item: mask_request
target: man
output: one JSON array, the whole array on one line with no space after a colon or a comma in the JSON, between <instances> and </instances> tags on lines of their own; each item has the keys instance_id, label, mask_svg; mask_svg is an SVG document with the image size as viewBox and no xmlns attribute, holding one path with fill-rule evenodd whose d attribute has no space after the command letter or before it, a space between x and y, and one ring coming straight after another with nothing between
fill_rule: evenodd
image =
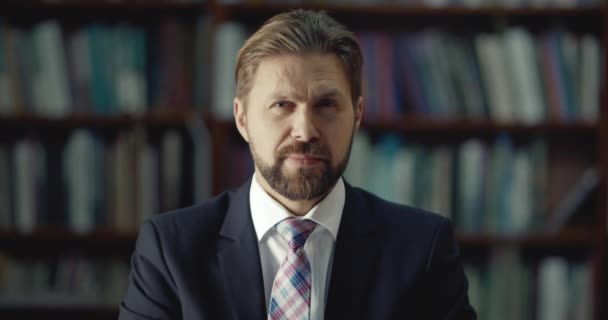
<instances>
[{"instance_id":1,"label":"man","mask_svg":"<svg viewBox=\"0 0 608 320\"><path fill-rule=\"evenodd\" d=\"M234 115L239 132L248 143L255 162L255 175L238 190L226 192L199 205L156 216L142 226L133 256L129 287L120 308L120 319L468 319L477 319L467 297L467 283L449 221L437 215L387 202L365 191L348 185L341 177L347 163L354 134L359 127L363 112L363 100L361 94L361 52L353 34L322 12L297 10L274 16L250 37L239 52L236 74L237 90L234 102Z\"/></svg>"}]
</instances>

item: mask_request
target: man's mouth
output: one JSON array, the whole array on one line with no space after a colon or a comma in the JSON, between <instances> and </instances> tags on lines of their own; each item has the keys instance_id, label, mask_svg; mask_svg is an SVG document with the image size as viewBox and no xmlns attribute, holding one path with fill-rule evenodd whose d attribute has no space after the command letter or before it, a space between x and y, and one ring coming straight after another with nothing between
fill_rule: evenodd
<instances>
[{"instance_id":1,"label":"man's mouth","mask_svg":"<svg viewBox=\"0 0 608 320\"><path fill-rule=\"evenodd\" d=\"M298 154L288 154L285 158L285 160L290 162L299 166L313 166L322 163L324 159L323 157L314 155Z\"/></svg>"}]
</instances>

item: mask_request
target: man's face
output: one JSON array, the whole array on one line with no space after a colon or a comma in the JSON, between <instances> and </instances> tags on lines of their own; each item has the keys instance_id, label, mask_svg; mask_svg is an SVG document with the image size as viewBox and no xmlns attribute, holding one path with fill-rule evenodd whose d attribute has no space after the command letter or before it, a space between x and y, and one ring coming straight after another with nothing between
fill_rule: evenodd
<instances>
[{"instance_id":1,"label":"man's face","mask_svg":"<svg viewBox=\"0 0 608 320\"><path fill-rule=\"evenodd\" d=\"M349 84L340 61L334 54L307 54L305 55L281 55L269 57L261 61L254 76L253 85L244 102L236 97L234 110L238 129L250 146L256 168L272 189L289 200L295 201L316 199L329 191L343 173L347 163L354 133L360 122L362 111L361 99L353 106Z\"/></svg>"}]
</instances>

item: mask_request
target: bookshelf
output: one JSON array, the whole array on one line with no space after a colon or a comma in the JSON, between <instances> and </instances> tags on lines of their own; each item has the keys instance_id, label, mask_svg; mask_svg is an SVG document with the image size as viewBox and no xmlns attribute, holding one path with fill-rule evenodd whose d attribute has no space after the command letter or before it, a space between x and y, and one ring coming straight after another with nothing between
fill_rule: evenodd
<instances>
[{"instance_id":1,"label":"bookshelf","mask_svg":"<svg viewBox=\"0 0 608 320\"><path fill-rule=\"evenodd\" d=\"M505 134L512 137L514 149L537 138L543 139L559 160L565 153L573 153L580 158L597 166L600 178L596 190L577 215L583 217L558 233L548 233L535 229L523 234L497 234L490 232L457 232L464 259L478 266L488 264L495 248L517 248L525 262L537 270L547 256L557 256L579 262L587 259L592 280L591 289L592 319L603 319L608 316L608 307L603 303L608 297L608 222L608 92L605 88L608 78L606 47L608 43L608 8L605 4L570 8L521 8L483 7L478 8L381 5L307 5L297 7L316 9L322 8L352 29L379 32L417 32L430 26L474 34L504 29L508 25L522 26L535 35L555 26L576 32L594 34L603 48L599 115L596 121L576 119L552 119L527 125L518 121L501 123L484 118L451 117L443 118L409 112L395 116L364 119L363 128L375 143L386 133L395 134L423 146L447 145L456 150L461 143L474 138L492 145L497 137ZM141 127L146 135L143 139L156 146L161 145L166 131L177 130L183 137L191 122L202 123L208 131L211 168L210 192L215 195L231 185L221 175L232 170L230 159L235 144L242 149L234 124L213 112L208 94L195 103L188 104L154 103L138 114L111 113L102 115L89 112L52 117L29 111L0 115L0 145L12 146L17 140L25 138L63 147L73 132L84 129L93 131L110 145L123 133ZM190 33L200 15L208 17L212 26L208 32L212 35L223 21L237 21L250 31L272 15L296 7L282 4L224 4L213 1L206 3L181 3L169 1L74 1L57 2L23 1L10 1L0 4L0 23L28 27L47 19L56 20L70 32L97 21L109 24L128 22L150 29L167 17L182 23ZM137 236L135 227L118 230L111 227L96 227L85 233L77 232L53 219L52 223L37 225L27 233L11 228L0 228L0 252L24 260L54 259L67 253L97 259L113 257L127 262ZM47 305L33 301L31 305L0 305L0 318L38 318L42 316L60 319L115 319L117 314L116 308L96 305ZM179 205L188 205L194 201L195 195L180 196ZM195 184L191 181L185 181L182 193ZM183 151L190 156L194 151L186 145ZM93 109L93 106L80 105L79 109ZM533 276L536 282L540 276L535 272ZM565 191L553 191L558 196Z\"/></svg>"}]
</instances>

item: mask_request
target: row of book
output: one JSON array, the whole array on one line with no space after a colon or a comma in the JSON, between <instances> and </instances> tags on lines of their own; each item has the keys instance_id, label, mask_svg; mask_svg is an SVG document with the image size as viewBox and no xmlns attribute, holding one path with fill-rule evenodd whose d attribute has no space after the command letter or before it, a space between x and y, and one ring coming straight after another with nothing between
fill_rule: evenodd
<instances>
[{"instance_id":1,"label":"row of book","mask_svg":"<svg viewBox=\"0 0 608 320\"><path fill-rule=\"evenodd\" d=\"M429 117L446 118L458 117L482 119L490 119L497 122L533 124L549 120L571 121L576 120L596 121L598 117L599 104L600 50L598 39L590 34L577 35L560 29L547 30L538 34L533 34L521 27L510 27L499 33L481 33L473 35L454 34L431 29L417 33L395 34L383 32L360 32L359 36L366 61L364 65L365 93L368 118L390 119L396 115L407 113L421 114Z\"/></svg>"},{"instance_id":2,"label":"row of book","mask_svg":"<svg viewBox=\"0 0 608 320\"><path fill-rule=\"evenodd\" d=\"M75 130L64 144L44 144L37 140L27 139L16 141L12 146L0 146L0 226L28 233L41 226L56 225L65 226L79 233L87 233L96 228L110 228L118 231L130 232L137 230L142 221L151 215L180 207L191 205L211 195L211 165L208 134L202 125L191 124L187 130L167 130L155 141L142 127L119 133L115 139L108 139L92 131L81 129Z\"/></svg>"},{"instance_id":3,"label":"row of book","mask_svg":"<svg viewBox=\"0 0 608 320\"><path fill-rule=\"evenodd\" d=\"M495 248L488 262L483 266L465 263L465 269L469 282L469 296L471 304L475 307L479 319L485 319L508 320L512 319L525 320L565 320L569 319L586 320L592 319L592 279L589 262L570 261L558 256L551 256L541 259L536 267L521 260L520 254L516 248Z\"/></svg>"},{"instance_id":4,"label":"row of book","mask_svg":"<svg viewBox=\"0 0 608 320\"><path fill-rule=\"evenodd\" d=\"M354 1L348 0L316 0L312 1L294 0L263 0L262 3L277 4L275 3L297 4L310 3L326 5L332 5L345 4L354 6L369 5L380 5L385 4L409 6L424 5L433 7L459 6L476 8L480 7L489 6L520 7L543 7L541 8L553 7L566 8L590 6L599 4L601 0L493 0L489 1L485 0L401 0L397 1L391 0L358 0ZM258 0L218 0L222 4L250 3L257 4L261 2Z\"/></svg>"},{"instance_id":5,"label":"row of book","mask_svg":"<svg viewBox=\"0 0 608 320\"><path fill-rule=\"evenodd\" d=\"M206 15L189 21L182 21L175 18L165 18L152 25L138 25L126 22L112 23L97 22L77 28L62 26L58 20L43 21L31 27L16 26L0 20L0 116L30 112L51 117L59 117L74 113L112 114L117 113L139 114L158 109L201 108L209 102L208 76L210 65L209 58L210 20Z\"/></svg>"},{"instance_id":6,"label":"row of book","mask_svg":"<svg viewBox=\"0 0 608 320\"><path fill-rule=\"evenodd\" d=\"M66 256L55 259L43 260L44 259L30 260L18 259L4 255L0 255L0 307L30 307L34 306L45 307L107 307L116 308L122 299L127 288L129 267L126 262L115 258L111 259L94 259L77 256Z\"/></svg>"},{"instance_id":7,"label":"row of book","mask_svg":"<svg viewBox=\"0 0 608 320\"><path fill-rule=\"evenodd\" d=\"M207 15L189 23L166 19L153 26L142 26L125 23L111 25L98 23L75 29L62 28L57 20L44 21L28 29L0 23L0 96L0 116L30 112L58 118L73 113L93 113L97 114L128 113L140 114L159 109L195 108L210 111L221 119L232 119L232 101L235 92L234 67L237 52L248 34L243 26L235 22L227 22L218 26L212 38L210 31L211 22ZM358 32L365 58L364 73L367 118L390 118L407 112L432 117L457 117L489 119L499 122L536 123L547 120L597 120L599 101L600 48L596 37L588 34L578 35L556 29L533 35L518 26L496 34L459 35L433 30L404 34L394 34L382 32Z\"/></svg>"},{"instance_id":8,"label":"row of book","mask_svg":"<svg viewBox=\"0 0 608 320\"><path fill-rule=\"evenodd\" d=\"M548 166L548 147L546 142L539 138L523 145L514 143L509 135L498 135L494 141L487 142L473 137L456 145L425 145L413 142L409 143L396 135L384 135L374 140L363 130L356 134L345 176L350 183L370 191L388 200L429 210L453 219L457 228L465 233L486 233L514 235L540 230L557 231L576 211L599 182L598 172L592 168L580 178L580 182L572 181L572 187L559 196L560 201L549 206L546 200L549 188L547 184Z\"/></svg>"}]
</instances>

